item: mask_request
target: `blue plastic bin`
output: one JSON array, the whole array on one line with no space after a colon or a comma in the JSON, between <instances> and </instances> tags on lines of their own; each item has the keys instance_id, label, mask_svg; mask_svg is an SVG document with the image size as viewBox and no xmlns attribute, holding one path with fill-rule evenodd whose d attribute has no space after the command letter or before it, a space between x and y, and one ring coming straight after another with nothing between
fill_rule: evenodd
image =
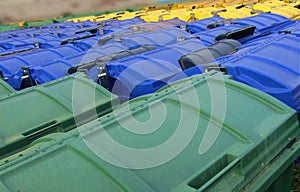
<instances>
[{"instance_id":1,"label":"blue plastic bin","mask_svg":"<svg viewBox=\"0 0 300 192\"><path fill-rule=\"evenodd\" d=\"M151 93L155 91L165 85L169 78L170 78L181 70L178 60L181 56L204 47L204 45L197 39L191 39L158 49L142 54L135 56L110 62L106 64L107 71L107 75L109 80L110 86L111 91L116 94L119 95L122 100L126 100L130 99L146 94Z\"/></svg>"},{"instance_id":2,"label":"blue plastic bin","mask_svg":"<svg viewBox=\"0 0 300 192\"><path fill-rule=\"evenodd\" d=\"M224 62L220 63L223 67L226 67L228 73L236 80L247 84L271 95L277 98L298 111L299 116L300 114L300 67L299 63L300 59L299 51L300 39L293 35L286 35L282 36L279 36L272 41L263 44L254 49L251 50L244 54L240 54Z\"/></svg>"},{"instance_id":3,"label":"blue plastic bin","mask_svg":"<svg viewBox=\"0 0 300 192\"><path fill-rule=\"evenodd\" d=\"M237 23L241 25L252 25L256 26L256 31L259 33L268 34L274 32L278 32L278 31L292 23L293 23L293 21L283 16L277 14L269 13L262 13L264 14L259 14L254 16L240 19L236 19L232 21L235 23Z\"/></svg>"},{"instance_id":4,"label":"blue plastic bin","mask_svg":"<svg viewBox=\"0 0 300 192\"><path fill-rule=\"evenodd\" d=\"M5 58L0 59L0 70L2 70L3 75L6 79L7 77L7 82L16 89L20 89L20 85L16 82L18 81L13 80L15 75L22 76L21 66L38 66L44 64L50 63L54 61L62 58L68 56L74 55L83 52L80 49L72 45L63 45L65 46L61 46L49 49L33 51L24 53L17 56L16 56Z\"/></svg>"},{"instance_id":5,"label":"blue plastic bin","mask_svg":"<svg viewBox=\"0 0 300 192\"><path fill-rule=\"evenodd\" d=\"M123 44L129 47L133 47L150 44L158 46L164 46L176 43L178 38L180 37L189 36L189 33L177 28L168 28L170 29L166 29L152 32L148 32L141 34L134 35L126 37L122 37L121 40Z\"/></svg>"},{"instance_id":6,"label":"blue plastic bin","mask_svg":"<svg viewBox=\"0 0 300 192\"><path fill-rule=\"evenodd\" d=\"M193 34L193 33L197 33L208 30L207 25L210 25L208 24L221 21L225 20L224 19L218 16L213 16L215 17L208 18L187 23L186 26L187 31L188 31Z\"/></svg>"},{"instance_id":7,"label":"blue plastic bin","mask_svg":"<svg viewBox=\"0 0 300 192\"><path fill-rule=\"evenodd\" d=\"M39 66L35 66L29 67L30 73L32 80L37 82L37 84L41 84L47 82L57 79L66 75L66 71L69 67L80 64L81 63L85 63L93 61L97 58L101 56L106 55L123 50L127 49L127 48L119 44L110 44L108 45L103 46L100 48L94 48L90 51L75 55L43 65ZM17 81L19 86L21 82L21 77L16 76L15 81Z\"/></svg>"}]
</instances>

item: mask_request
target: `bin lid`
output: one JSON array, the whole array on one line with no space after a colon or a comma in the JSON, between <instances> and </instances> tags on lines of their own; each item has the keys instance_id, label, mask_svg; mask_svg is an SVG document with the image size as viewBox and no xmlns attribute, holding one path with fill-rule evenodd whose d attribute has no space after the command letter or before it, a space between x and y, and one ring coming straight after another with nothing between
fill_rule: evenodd
<instances>
[{"instance_id":1,"label":"bin lid","mask_svg":"<svg viewBox=\"0 0 300 192\"><path fill-rule=\"evenodd\" d=\"M299 104L300 100L299 92L300 88L300 68L296 61L300 61L299 48L299 38L293 35L279 35L271 41L262 44L253 49L252 49L245 53L238 54L224 62L219 63L226 68L228 73L236 80L240 81L265 92L277 98L300 112L300 108Z\"/></svg>"},{"instance_id":2,"label":"bin lid","mask_svg":"<svg viewBox=\"0 0 300 192\"><path fill-rule=\"evenodd\" d=\"M45 137L34 143L31 148L12 157L2 160L0 165L1 187L7 191L14 190L33 191L45 188L55 191L79 191L83 190L92 191L96 188L102 191L203 191L237 191L255 186L257 180L264 179L259 176L268 171L269 165L279 157L299 153L299 143L295 150L281 151L294 139L298 140L300 134L295 111L274 98L243 84L234 81L219 73L211 72L206 74L192 77L163 88L154 94L136 99L117 108L114 112L89 123L69 133ZM226 105L223 116L220 112L222 105ZM58 182L54 185L48 181L57 180L59 175ZM220 94L223 88L227 95Z\"/></svg>"},{"instance_id":3,"label":"bin lid","mask_svg":"<svg viewBox=\"0 0 300 192\"><path fill-rule=\"evenodd\" d=\"M15 94L0 98L0 107L6 110L0 110L0 117L2 125L6 129L1 129L0 133L1 137L0 148L0 156L4 156L21 148L24 148L34 140L42 136L52 132L67 131L76 127L81 122L75 121L74 116L81 118L84 123L92 119L110 112L112 108L112 102L116 101L117 97L113 95L104 88L85 78L85 76L81 74L75 74L50 83L30 88L20 91ZM96 95L90 101L86 98L79 97L80 90L84 91L84 89L92 89ZM91 112L95 112L95 116L91 115ZM16 119L14 117L22 117Z\"/></svg>"}]
</instances>

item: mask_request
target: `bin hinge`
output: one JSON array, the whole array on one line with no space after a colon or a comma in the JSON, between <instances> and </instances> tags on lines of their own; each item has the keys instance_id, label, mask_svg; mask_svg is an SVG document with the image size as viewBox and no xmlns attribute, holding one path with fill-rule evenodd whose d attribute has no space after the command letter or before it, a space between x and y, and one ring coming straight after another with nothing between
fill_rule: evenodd
<instances>
[{"instance_id":1,"label":"bin hinge","mask_svg":"<svg viewBox=\"0 0 300 192\"><path fill-rule=\"evenodd\" d=\"M22 75L21 78L21 87L19 88L23 89L29 87L34 86L33 80L32 79L30 75L30 71L28 67L26 66L21 66Z\"/></svg>"},{"instance_id":2,"label":"bin hinge","mask_svg":"<svg viewBox=\"0 0 300 192\"><path fill-rule=\"evenodd\" d=\"M8 81L8 78L6 76L5 78L1 69L0 72L0 79L5 80L3 81Z\"/></svg>"},{"instance_id":3,"label":"bin hinge","mask_svg":"<svg viewBox=\"0 0 300 192\"><path fill-rule=\"evenodd\" d=\"M97 80L96 82L106 89L109 90L109 86L108 79L106 71L106 62L97 62L97 66L98 72Z\"/></svg>"}]
</instances>

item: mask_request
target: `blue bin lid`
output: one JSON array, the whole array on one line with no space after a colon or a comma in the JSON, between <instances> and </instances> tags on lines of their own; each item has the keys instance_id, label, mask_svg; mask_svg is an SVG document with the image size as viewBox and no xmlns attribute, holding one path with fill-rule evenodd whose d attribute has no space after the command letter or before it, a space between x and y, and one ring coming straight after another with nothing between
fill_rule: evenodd
<instances>
[{"instance_id":1,"label":"blue bin lid","mask_svg":"<svg viewBox=\"0 0 300 192\"><path fill-rule=\"evenodd\" d=\"M194 75L201 74L205 72L205 69L203 65L197 65L199 66L195 66L180 72L179 72L167 81L167 84L170 84L179 80L184 79L185 79Z\"/></svg>"},{"instance_id":2,"label":"blue bin lid","mask_svg":"<svg viewBox=\"0 0 300 192\"><path fill-rule=\"evenodd\" d=\"M21 66L27 66L31 65L24 60L22 60L22 58L15 56L13 57L5 58L1 58L0 61L0 68L2 72L4 77L7 78L7 83L13 86L13 76L19 71Z\"/></svg>"},{"instance_id":3,"label":"blue bin lid","mask_svg":"<svg viewBox=\"0 0 300 192\"><path fill-rule=\"evenodd\" d=\"M30 72L31 78L39 84L40 84L52 81L62 77L66 75L65 72L68 68L72 66L72 64L66 61L62 60L59 60L45 65L39 66L30 67ZM15 78L16 84L21 85L21 80L20 76L15 76Z\"/></svg>"},{"instance_id":4,"label":"blue bin lid","mask_svg":"<svg viewBox=\"0 0 300 192\"><path fill-rule=\"evenodd\" d=\"M80 49L72 45L64 45L62 46L61 46L49 49L40 49L36 51L31 51L20 54L18 54L18 56L3 58L0 60L0 68L5 78L8 78L8 83L13 86L13 87L18 88L19 84L16 80L13 81L14 76L18 74L19 77L22 76L21 66L37 66L46 64L62 58L68 56L74 55L82 52Z\"/></svg>"},{"instance_id":5,"label":"blue bin lid","mask_svg":"<svg viewBox=\"0 0 300 192\"><path fill-rule=\"evenodd\" d=\"M236 80L240 81L265 92L277 98L296 110L297 109L300 113L300 108L299 104L300 100L300 96L299 92L300 88L300 69L298 61L300 61L299 48L300 39L293 35L282 35L273 39L273 41L264 43L256 48L250 50L244 54L239 54L220 64L227 68L227 72Z\"/></svg>"},{"instance_id":6,"label":"blue bin lid","mask_svg":"<svg viewBox=\"0 0 300 192\"><path fill-rule=\"evenodd\" d=\"M158 46L164 46L176 43L178 37L187 36L190 34L177 28L168 28L170 29L166 29L152 32L147 32L142 34L138 34L126 37L122 37L121 40L123 44L129 47L134 47L144 45L148 45L150 44Z\"/></svg>"},{"instance_id":7,"label":"blue bin lid","mask_svg":"<svg viewBox=\"0 0 300 192\"><path fill-rule=\"evenodd\" d=\"M186 24L186 27L189 32L194 33L198 33L204 31L206 31L208 29L207 26L208 25L211 23L220 21L225 20L221 17L217 16L212 16L214 17L204 19L191 22Z\"/></svg>"},{"instance_id":8,"label":"blue bin lid","mask_svg":"<svg viewBox=\"0 0 300 192\"><path fill-rule=\"evenodd\" d=\"M300 19L296 20L288 26L280 31L279 33L285 33L295 35L299 37L300 37Z\"/></svg>"},{"instance_id":9,"label":"blue bin lid","mask_svg":"<svg viewBox=\"0 0 300 192\"><path fill-rule=\"evenodd\" d=\"M85 20L87 21L76 22L78 23L72 23L74 27L81 28L87 27L91 27L95 25L98 25L98 22L93 22L89 20Z\"/></svg>"},{"instance_id":10,"label":"blue bin lid","mask_svg":"<svg viewBox=\"0 0 300 192\"><path fill-rule=\"evenodd\" d=\"M252 25L256 26L256 31L260 33L265 33L267 34L272 32L276 32L281 29L293 22L289 19L283 16L271 13L262 13L264 14L259 14L254 16L240 19L236 19L232 21L235 23L237 23L241 25Z\"/></svg>"},{"instance_id":11,"label":"blue bin lid","mask_svg":"<svg viewBox=\"0 0 300 192\"><path fill-rule=\"evenodd\" d=\"M78 47L83 50L87 50L91 48L96 45L97 45L97 41L99 40L99 37L92 37L82 40L77 40L73 42L73 46L74 44L77 48Z\"/></svg>"},{"instance_id":12,"label":"blue bin lid","mask_svg":"<svg viewBox=\"0 0 300 192\"><path fill-rule=\"evenodd\" d=\"M41 25L41 29L59 29L72 28L76 28L91 27L98 24L97 22L85 21L83 22L79 22L77 23L71 22L57 23L49 24L42 26Z\"/></svg>"},{"instance_id":13,"label":"blue bin lid","mask_svg":"<svg viewBox=\"0 0 300 192\"><path fill-rule=\"evenodd\" d=\"M142 58L136 57L141 60L138 62L134 61L134 64L124 70L115 80L113 85L111 89L112 93L119 95L121 100L126 100L130 99L153 92L157 90L167 84L168 79L175 74L180 71L180 69L167 61L163 61L155 59L150 59L146 60L146 58Z\"/></svg>"},{"instance_id":14,"label":"blue bin lid","mask_svg":"<svg viewBox=\"0 0 300 192\"><path fill-rule=\"evenodd\" d=\"M61 77L66 76L66 71L69 67L80 64L81 63L85 63L93 61L97 58L101 56L106 55L123 50L127 49L127 48L119 44L109 44L107 45L100 47L102 48L96 47L98 48L93 48L90 50L86 52L82 52L79 54L71 56L46 64L39 66L31 66L29 67L31 78L39 83L43 83L51 81L57 79ZM21 79L19 74L17 82L18 81L19 86L20 85Z\"/></svg>"},{"instance_id":15,"label":"blue bin lid","mask_svg":"<svg viewBox=\"0 0 300 192\"><path fill-rule=\"evenodd\" d=\"M220 35L225 34L229 32L232 32L236 30L244 28L244 26L237 24L231 24L233 25L218 27L213 29L207 30L199 33L195 33L192 35L200 37L201 42L207 46L211 45L216 42L216 37L218 37ZM248 40L254 38L251 36L247 37L244 37ZM241 39L241 41L246 41L242 39Z\"/></svg>"},{"instance_id":16,"label":"blue bin lid","mask_svg":"<svg viewBox=\"0 0 300 192\"><path fill-rule=\"evenodd\" d=\"M62 56L59 52L54 50L49 49L47 50L42 50L27 52L22 54L17 57L22 58L23 62L24 61L30 65L40 65L43 63L51 62L51 60L56 59L58 59L62 57ZM16 65L13 63L11 63L11 65Z\"/></svg>"},{"instance_id":17,"label":"blue bin lid","mask_svg":"<svg viewBox=\"0 0 300 192\"><path fill-rule=\"evenodd\" d=\"M48 50L54 50L58 52L64 57L71 56L71 55L75 55L82 52L82 50L77 47L73 45L60 45L62 46L58 46L50 49Z\"/></svg>"},{"instance_id":18,"label":"blue bin lid","mask_svg":"<svg viewBox=\"0 0 300 192\"><path fill-rule=\"evenodd\" d=\"M101 22L106 24L104 25L106 26L115 26L130 25L140 23L142 23L146 22L138 17L135 18L123 20L108 20Z\"/></svg>"},{"instance_id":19,"label":"blue bin lid","mask_svg":"<svg viewBox=\"0 0 300 192\"><path fill-rule=\"evenodd\" d=\"M169 78L182 70L178 62L178 59L185 54L189 53L196 50L203 48L205 46L197 39L191 39L158 49L141 54L142 55L133 56L118 60L107 63L107 75L110 80L111 89L113 93L118 94L121 98L125 99L129 99L149 93L156 91L160 87L164 86Z\"/></svg>"},{"instance_id":20,"label":"blue bin lid","mask_svg":"<svg viewBox=\"0 0 300 192\"><path fill-rule=\"evenodd\" d=\"M27 40L21 39L23 40L19 40L7 39L9 40L1 41L0 43L0 47L1 47L7 50L12 49L14 49L18 47L23 47L32 48L35 46L29 43L25 41Z\"/></svg>"}]
</instances>

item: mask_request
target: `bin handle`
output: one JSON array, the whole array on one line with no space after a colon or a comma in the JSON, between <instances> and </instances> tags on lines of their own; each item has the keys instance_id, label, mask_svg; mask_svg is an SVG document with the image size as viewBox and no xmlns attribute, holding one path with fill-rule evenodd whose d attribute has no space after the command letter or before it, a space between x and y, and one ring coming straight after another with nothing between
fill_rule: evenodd
<instances>
[{"instance_id":1,"label":"bin handle","mask_svg":"<svg viewBox=\"0 0 300 192\"><path fill-rule=\"evenodd\" d=\"M62 45L63 45L74 42L74 41L88 38L97 36L94 34L89 34L87 35L86 35L78 37L68 39L64 40L59 44Z\"/></svg>"},{"instance_id":2,"label":"bin handle","mask_svg":"<svg viewBox=\"0 0 300 192\"><path fill-rule=\"evenodd\" d=\"M120 39L120 37L129 36L133 35L140 34L147 32L149 32L149 30L138 30L140 31L126 32L116 33L109 36L107 36L99 40L98 40L97 44L100 46L103 46L104 45L109 41L113 39Z\"/></svg>"},{"instance_id":3,"label":"bin handle","mask_svg":"<svg viewBox=\"0 0 300 192\"><path fill-rule=\"evenodd\" d=\"M18 51L6 53L0 53L0 56L6 56L13 55L26 52L32 51L40 48L40 43L38 42L34 42L36 43L27 44L23 44L16 46L19 47L20 47L28 45L32 45L35 47L23 49Z\"/></svg>"},{"instance_id":4,"label":"bin handle","mask_svg":"<svg viewBox=\"0 0 300 192\"><path fill-rule=\"evenodd\" d=\"M226 19L224 20L213 22L207 25L206 28L211 29L213 29L219 27L221 25L225 24L226 22L230 22L230 24L235 24L235 22L232 22L231 19Z\"/></svg>"},{"instance_id":5,"label":"bin handle","mask_svg":"<svg viewBox=\"0 0 300 192\"><path fill-rule=\"evenodd\" d=\"M240 170L240 159L234 156L235 155L226 154L221 157L215 160L210 165L206 167L205 171L202 171L187 184L188 186L198 190L200 191L204 191L217 180L223 175L230 171L231 171L236 168Z\"/></svg>"},{"instance_id":6,"label":"bin handle","mask_svg":"<svg viewBox=\"0 0 300 192\"><path fill-rule=\"evenodd\" d=\"M35 128L21 134L26 137L27 141L30 143L38 138L39 138L49 133L59 130L61 127L61 123L55 120L53 121L48 122L36 127Z\"/></svg>"},{"instance_id":7,"label":"bin handle","mask_svg":"<svg viewBox=\"0 0 300 192\"><path fill-rule=\"evenodd\" d=\"M118 59L122 59L124 57L119 57L117 56L123 53L123 52L127 52L131 53L129 55L125 56L125 57L133 55L139 54L153 50L157 48L156 46L150 45L143 45L145 46L140 46L134 49L125 50L113 53L109 55L105 55L97 58L93 61L86 63L84 63L70 67L65 73L69 75L75 73L79 71L85 72L89 70L100 63L104 63ZM140 51L135 54L129 52L131 51L133 50L137 50L140 48L145 48L145 51Z\"/></svg>"},{"instance_id":8,"label":"bin handle","mask_svg":"<svg viewBox=\"0 0 300 192\"><path fill-rule=\"evenodd\" d=\"M82 29L75 31L75 35L76 34L87 32L92 32L90 33L95 34L98 30L98 29L102 27L100 26L96 26L98 27L93 27L85 29Z\"/></svg>"},{"instance_id":9,"label":"bin handle","mask_svg":"<svg viewBox=\"0 0 300 192\"><path fill-rule=\"evenodd\" d=\"M215 39L217 41L219 41L225 39L234 39L236 40L249 35L253 35L255 31L256 27L257 26L251 25L249 26L244 27L240 29L238 29L233 31L218 35Z\"/></svg>"}]
</instances>

